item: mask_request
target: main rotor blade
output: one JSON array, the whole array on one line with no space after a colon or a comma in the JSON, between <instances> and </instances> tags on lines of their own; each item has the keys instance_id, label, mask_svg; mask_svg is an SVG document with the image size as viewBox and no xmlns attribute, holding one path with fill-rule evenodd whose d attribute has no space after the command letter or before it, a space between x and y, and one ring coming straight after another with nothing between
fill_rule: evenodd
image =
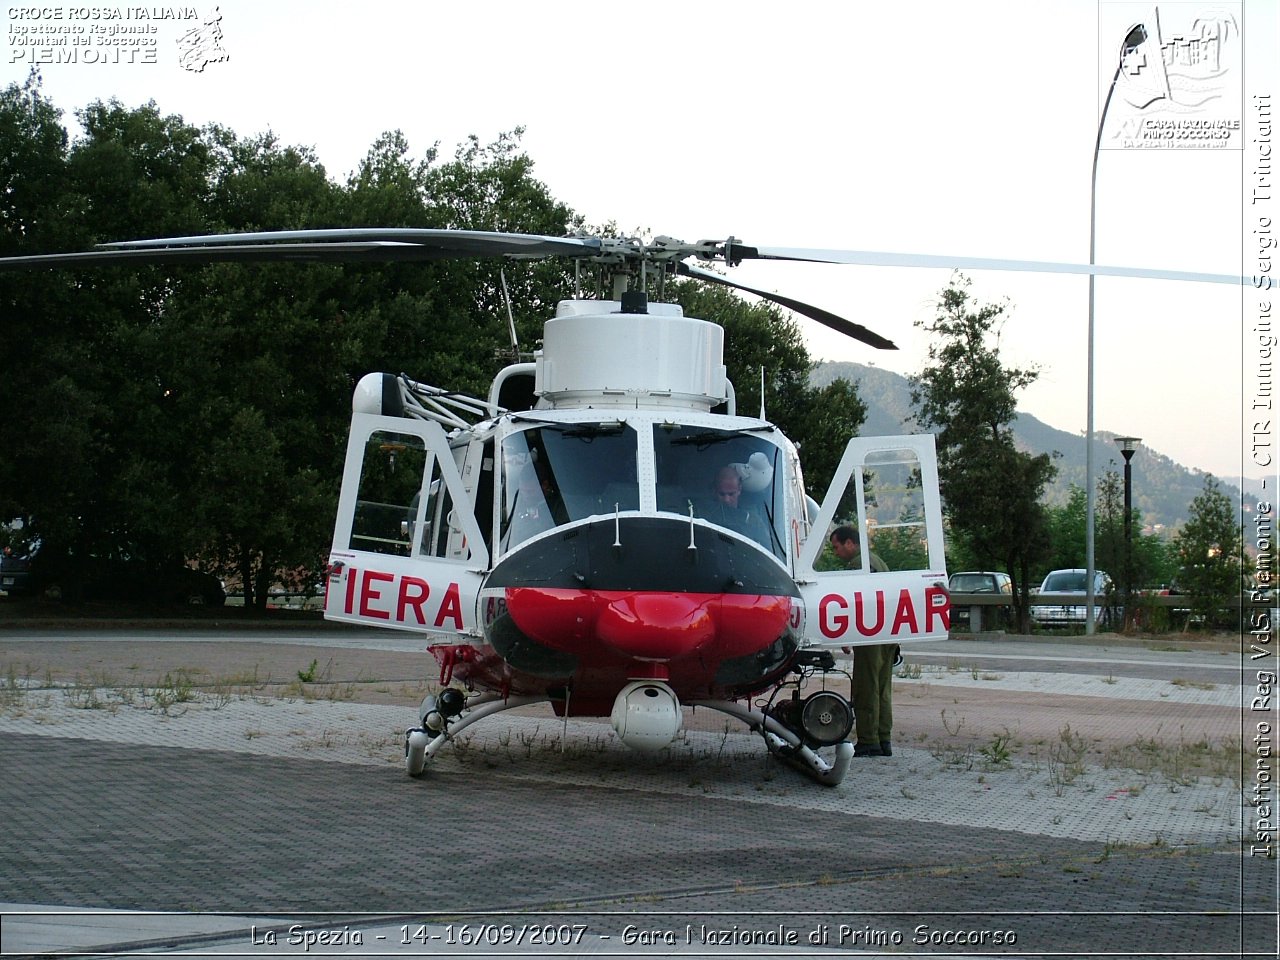
<instances>
[{"instance_id":1,"label":"main rotor blade","mask_svg":"<svg viewBox=\"0 0 1280 960\"><path fill-rule=\"evenodd\" d=\"M601 243L594 238L556 238L534 235L401 228L363 228L355 229L287 231L215 235L118 242L100 245L95 251L0 258L0 271L49 267L69 267L119 263L234 262L302 261L307 262L369 262L422 261L507 256L532 258L554 256L584 257L599 253Z\"/></svg>"},{"instance_id":2,"label":"main rotor blade","mask_svg":"<svg viewBox=\"0 0 1280 960\"><path fill-rule=\"evenodd\" d=\"M879 349L897 350L897 345L865 327L822 309L778 294L753 288L728 279L718 274L679 262L676 269L679 274L741 290L771 301L818 322L840 333Z\"/></svg>"},{"instance_id":3,"label":"main rotor blade","mask_svg":"<svg viewBox=\"0 0 1280 960\"><path fill-rule=\"evenodd\" d=\"M368 242L412 244L435 251L438 258L516 255L543 256L583 256L599 252L602 243L596 238L568 238L512 233L445 229L364 227L358 228L313 229L222 234L116 242L98 245L105 249L151 249L159 247L171 247L273 244L322 244Z\"/></svg>"},{"instance_id":4,"label":"main rotor blade","mask_svg":"<svg viewBox=\"0 0 1280 960\"><path fill-rule=\"evenodd\" d=\"M846 250L760 247L740 245L735 242L728 246L728 253L735 262L741 259L763 259L863 265L981 269L1052 273L1087 274L1152 279L1161 279L1241 285L1251 282L1243 276L1170 270L1059 262Z\"/></svg>"}]
</instances>

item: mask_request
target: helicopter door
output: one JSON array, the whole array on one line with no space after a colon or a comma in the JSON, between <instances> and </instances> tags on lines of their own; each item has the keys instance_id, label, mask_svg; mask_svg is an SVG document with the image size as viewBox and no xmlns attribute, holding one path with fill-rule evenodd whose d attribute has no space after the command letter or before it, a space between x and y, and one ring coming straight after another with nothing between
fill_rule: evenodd
<instances>
[{"instance_id":1,"label":"helicopter door","mask_svg":"<svg viewBox=\"0 0 1280 960\"><path fill-rule=\"evenodd\" d=\"M809 647L838 648L858 645L946 639L950 621L934 437L927 435L855 438L849 443L797 563L797 575L805 609L804 642ZM830 543L832 533L844 526L856 541L856 549L847 560L836 555Z\"/></svg>"},{"instance_id":2,"label":"helicopter door","mask_svg":"<svg viewBox=\"0 0 1280 960\"><path fill-rule=\"evenodd\" d=\"M435 422L357 413L352 420L326 587L325 614L327 619L447 634L475 634L476 595L489 557L471 502L444 430ZM462 458L468 449L463 445L457 453Z\"/></svg>"}]
</instances>

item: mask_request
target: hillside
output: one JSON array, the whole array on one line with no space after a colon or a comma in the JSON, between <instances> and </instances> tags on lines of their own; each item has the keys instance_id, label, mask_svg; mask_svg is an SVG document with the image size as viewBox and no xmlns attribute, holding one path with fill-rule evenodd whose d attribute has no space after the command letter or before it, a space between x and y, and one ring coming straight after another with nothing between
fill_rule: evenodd
<instances>
[{"instance_id":1,"label":"hillside","mask_svg":"<svg viewBox=\"0 0 1280 960\"><path fill-rule=\"evenodd\" d=\"M1204 473L1184 466L1144 444L1133 457L1133 505L1141 511L1145 524L1173 531L1186 520L1191 501L1203 489ZM919 432L912 416L908 379L890 371L851 362L821 362L810 378L818 387L842 377L858 385L859 394L869 408L861 433L875 435ZM1085 486L1086 438L1052 427L1026 413L1019 413L1014 425L1014 434L1019 447L1033 453L1057 452L1058 477L1046 493L1046 501L1054 506L1066 502L1071 485ZM1124 463L1113 441L1114 434L1099 431L1094 438L1095 472L1100 476L1111 468L1120 473ZM1225 492L1233 499L1238 496L1238 478L1222 478Z\"/></svg>"}]
</instances>

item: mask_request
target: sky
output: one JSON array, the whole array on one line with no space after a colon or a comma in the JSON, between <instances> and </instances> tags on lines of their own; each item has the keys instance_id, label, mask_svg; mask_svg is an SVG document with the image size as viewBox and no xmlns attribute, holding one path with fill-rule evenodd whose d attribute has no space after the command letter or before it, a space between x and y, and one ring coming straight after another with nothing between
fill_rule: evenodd
<instances>
[{"instance_id":1,"label":"sky","mask_svg":"<svg viewBox=\"0 0 1280 960\"><path fill-rule=\"evenodd\" d=\"M689 240L734 237L756 246L823 248L1088 263L1092 174L1100 118L1108 105L1096 177L1096 263L1268 278L1271 261L1270 128L1263 111L1277 91L1277 4L1264 0L1201 2L910 0L889 5L835 2L637 5L476 0L470 4L240 0L167 7L33 3L6 7L0 83L19 82L38 64L45 94L68 115L99 97L134 106L150 101L193 124L219 122L244 137L270 130L284 143L311 146L333 179L345 180L381 133L399 128L418 157L437 143L445 155L472 133L485 142L520 125L538 178L590 223ZM1100 276L1094 298L1094 429L1132 436L1186 466L1223 476L1275 477L1277 452L1270 392L1270 293L1246 286ZM910 376L927 365L928 338L916 324L930 322L950 269L752 262L733 269L729 278L815 304L894 339L900 351L877 351L800 320L815 359L858 361ZM1009 303L999 341L1007 365L1038 368L1039 380L1019 396L1019 408L1060 429L1082 435L1088 423L1088 279L1082 276L967 269L977 301ZM1224 138L1227 149L1155 149L1150 141ZM1131 26L1142 23L1147 36L1123 51ZM48 43L72 33L90 42L77 48Z\"/></svg>"}]
</instances>

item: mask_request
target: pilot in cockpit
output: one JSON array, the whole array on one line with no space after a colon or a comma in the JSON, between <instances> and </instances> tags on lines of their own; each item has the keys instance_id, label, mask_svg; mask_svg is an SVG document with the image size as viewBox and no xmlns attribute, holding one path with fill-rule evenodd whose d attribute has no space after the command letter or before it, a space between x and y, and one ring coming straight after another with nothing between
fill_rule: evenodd
<instances>
[{"instance_id":1,"label":"pilot in cockpit","mask_svg":"<svg viewBox=\"0 0 1280 960\"><path fill-rule=\"evenodd\" d=\"M742 465L730 464L721 468L717 473L712 487L713 499L701 512L702 516L711 522L749 537L767 549L771 549L771 538L769 525L759 504L745 502L742 495L743 487Z\"/></svg>"}]
</instances>

